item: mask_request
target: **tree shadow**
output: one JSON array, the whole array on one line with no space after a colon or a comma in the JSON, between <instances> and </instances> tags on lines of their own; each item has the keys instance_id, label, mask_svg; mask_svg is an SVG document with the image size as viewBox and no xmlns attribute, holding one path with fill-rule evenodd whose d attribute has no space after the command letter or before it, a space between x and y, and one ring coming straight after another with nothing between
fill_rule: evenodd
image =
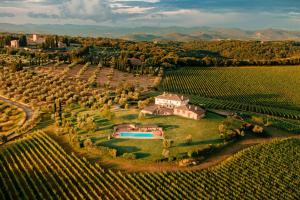
<instances>
[{"instance_id":1,"label":"tree shadow","mask_svg":"<svg viewBox=\"0 0 300 200\"><path fill-rule=\"evenodd\" d=\"M108 130L112 130L112 129L114 126L114 124L110 124L102 127L97 127L95 131L101 131Z\"/></svg>"},{"instance_id":2,"label":"tree shadow","mask_svg":"<svg viewBox=\"0 0 300 200\"><path fill-rule=\"evenodd\" d=\"M105 119L101 119L103 118L99 119L96 119L95 122L97 125L98 126L107 126L112 124L109 120Z\"/></svg>"},{"instance_id":3,"label":"tree shadow","mask_svg":"<svg viewBox=\"0 0 300 200\"><path fill-rule=\"evenodd\" d=\"M136 158L139 159L145 158L150 156L152 154L148 153L142 152L136 152L138 153L134 153L136 154Z\"/></svg>"},{"instance_id":4,"label":"tree shadow","mask_svg":"<svg viewBox=\"0 0 300 200\"><path fill-rule=\"evenodd\" d=\"M176 128L180 128L179 127L178 125L168 124L158 123L157 125L163 128L163 130L167 131L165 130L171 130Z\"/></svg>"},{"instance_id":5,"label":"tree shadow","mask_svg":"<svg viewBox=\"0 0 300 200\"><path fill-rule=\"evenodd\" d=\"M138 116L135 114L130 114L122 116L121 115L121 119L124 120L132 120L137 119Z\"/></svg>"},{"instance_id":6,"label":"tree shadow","mask_svg":"<svg viewBox=\"0 0 300 200\"><path fill-rule=\"evenodd\" d=\"M184 147L187 146L204 145L215 144L219 144L223 142L223 139L210 139L212 140L207 140L193 141L190 143L180 143L178 146Z\"/></svg>"},{"instance_id":7,"label":"tree shadow","mask_svg":"<svg viewBox=\"0 0 300 200\"><path fill-rule=\"evenodd\" d=\"M135 146L120 146L117 144L124 141L128 141L125 139L113 139L111 140L99 143L96 145L103 146L104 146L112 148L117 149L119 155L121 155L125 153L133 153L141 150L141 149Z\"/></svg>"}]
</instances>

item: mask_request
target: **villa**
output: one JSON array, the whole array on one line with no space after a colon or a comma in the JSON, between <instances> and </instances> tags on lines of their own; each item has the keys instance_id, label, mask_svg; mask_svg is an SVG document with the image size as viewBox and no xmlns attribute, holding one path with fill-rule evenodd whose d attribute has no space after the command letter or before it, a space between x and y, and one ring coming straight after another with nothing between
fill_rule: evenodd
<instances>
[{"instance_id":1,"label":"villa","mask_svg":"<svg viewBox=\"0 0 300 200\"><path fill-rule=\"evenodd\" d=\"M188 105L189 101L189 99L183 96L181 96L174 94L169 94L165 93L156 97L155 98L155 105L158 105L164 107L173 109L173 108L181 106Z\"/></svg>"},{"instance_id":2,"label":"villa","mask_svg":"<svg viewBox=\"0 0 300 200\"><path fill-rule=\"evenodd\" d=\"M127 124L122 124L115 126L114 129L113 137L122 139L126 139L130 138L131 139L163 139L164 133L162 128L156 125L145 125Z\"/></svg>"},{"instance_id":3,"label":"villa","mask_svg":"<svg viewBox=\"0 0 300 200\"><path fill-rule=\"evenodd\" d=\"M197 106L189 105L189 99L186 97L175 94L169 94L165 93L156 97L155 98L155 105L149 106L143 109L141 112L145 114L158 115L175 115L184 117L197 120L203 118L205 115L205 110Z\"/></svg>"}]
</instances>

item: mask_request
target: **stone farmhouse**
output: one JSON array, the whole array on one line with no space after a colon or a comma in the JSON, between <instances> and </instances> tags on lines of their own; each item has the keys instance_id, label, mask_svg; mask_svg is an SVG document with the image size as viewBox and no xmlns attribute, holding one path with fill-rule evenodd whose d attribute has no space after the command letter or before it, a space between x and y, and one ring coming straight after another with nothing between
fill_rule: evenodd
<instances>
[{"instance_id":1,"label":"stone farmhouse","mask_svg":"<svg viewBox=\"0 0 300 200\"><path fill-rule=\"evenodd\" d=\"M189 105L189 99L186 97L175 94L169 94L165 93L156 97L155 98L155 105L149 106L143 109L141 112L145 114L160 115L175 115L193 119L197 120L203 118L205 115L205 110L197 106Z\"/></svg>"}]
</instances>

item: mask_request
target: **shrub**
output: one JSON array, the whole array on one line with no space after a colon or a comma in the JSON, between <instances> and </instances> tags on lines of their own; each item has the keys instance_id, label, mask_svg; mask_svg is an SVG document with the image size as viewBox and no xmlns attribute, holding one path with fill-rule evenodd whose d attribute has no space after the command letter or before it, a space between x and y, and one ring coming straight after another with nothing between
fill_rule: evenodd
<instances>
[{"instance_id":1,"label":"shrub","mask_svg":"<svg viewBox=\"0 0 300 200\"><path fill-rule=\"evenodd\" d=\"M168 159L169 162L176 160L176 158L172 156L169 156Z\"/></svg>"},{"instance_id":2,"label":"shrub","mask_svg":"<svg viewBox=\"0 0 300 200\"><path fill-rule=\"evenodd\" d=\"M190 145L192 142L192 135L190 133L186 138L186 144Z\"/></svg>"},{"instance_id":3,"label":"shrub","mask_svg":"<svg viewBox=\"0 0 300 200\"><path fill-rule=\"evenodd\" d=\"M122 156L122 157L127 159L134 160L136 159L136 154L132 153L124 153Z\"/></svg>"},{"instance_id":4,"label":"shrub","mask_svg":"<svg viewBox=\"0 0 300 200\"><path fill-rule=\"evenodd\" d=\"M198 153L199 152L194 151L190 151L186 154L188 154L188 157L192 158L197 157Z\"/></svg>"},{"instance_id":5,"label":"shrub","mask_svg":"<svg viewBox=\"0 0 300 200\"><path fill-rule=\"evenodd\" d=\"M254 133L262 134L264 132L264 128L260 126L257 125L256 124L252 130L253 134Z\"/></svg>"},{"instance_id":6,"label":"shrub","mask_svg":"<svg viewBox=\"0 0 300 200\"><path fill-rule=\"evenodd\" d=\"M187 154L188 153L178 153L176 156L176 160L178 160L183 159L188 157Z\"/></svg>"},{"instance_id":7,"label":"shrub","mask_svg":"<svg viewBox=\"0 0 300 200\"><path fill-rule=\"evenodd\" d=\"M83 142L83 146L86 147L93 147L94 145L90 138L88 139L87 139Z\"/></svg>"},{"instance_id":8,"label":"shrub","mask_svg":"<svg viewBox=\"0 0 300 200\"><path fill-rule=\"evenodd\" d=\"M262 117L258 117L252 116L252 121L257 124L262 125L264 124L264 119Z\"/></svg>"},{"instance_id":9,"label":"shrub","mask_svg":"<svg viewBox=\"0 0 300 200\"><path fill-rule=\"evenodd\" d=\"M170 139L164 139L163 142L163 147L166 148L170 148L172 145L173 141Z\"/></svg>"},{"instance_id":10,"label":"shrub","mask_svg":"<svg viewBox=\"0 0 300 200\"><path fill-rule=\"evenodd\" d=\"M162 154L162 155L164 158L168 158L170 154L170 151L167 149L163 149Z\"/></svg>"}]
</instances>

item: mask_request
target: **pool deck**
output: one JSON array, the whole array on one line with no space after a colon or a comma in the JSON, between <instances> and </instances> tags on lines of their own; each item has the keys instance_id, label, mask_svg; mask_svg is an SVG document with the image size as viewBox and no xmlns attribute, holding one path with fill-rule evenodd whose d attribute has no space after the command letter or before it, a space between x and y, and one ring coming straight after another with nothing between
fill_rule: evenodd
<instances>
[{"instance_id":1,"label":"pool deck","mask_svg":"<svg viewBox=\"0 0 300 200\"><path fill-rule=\"evenodd\" d=\"M118 125L115 127L113 136L114 138L123 139L148 139L146 140L153 139L164 139L164 134L163 129L155 125L144 125L126 124L121 124L123 125ZM154 135L150 137L134 136L134 134L138 135L139 134L146 134L144 133L149 133ZM127 134L126 136L122 136L122 133L132 133L133 135L131 136Z\"/></svg>"},{"instance_id":2,"label":"pool deck","mask_svg":"<svg viewBox=\"0 0 300 200\"><path fill-rule=\"evenodd\" d=\"M139 137L129 136L123 137L125 136L120 136L120 135L119 133L115 133L113 136L114 138L119 139L136 139L149 140L153 140L164 139L164 138L163 136L159 136L155 135L152 137Z\"/></svg>"}]
</instances>

